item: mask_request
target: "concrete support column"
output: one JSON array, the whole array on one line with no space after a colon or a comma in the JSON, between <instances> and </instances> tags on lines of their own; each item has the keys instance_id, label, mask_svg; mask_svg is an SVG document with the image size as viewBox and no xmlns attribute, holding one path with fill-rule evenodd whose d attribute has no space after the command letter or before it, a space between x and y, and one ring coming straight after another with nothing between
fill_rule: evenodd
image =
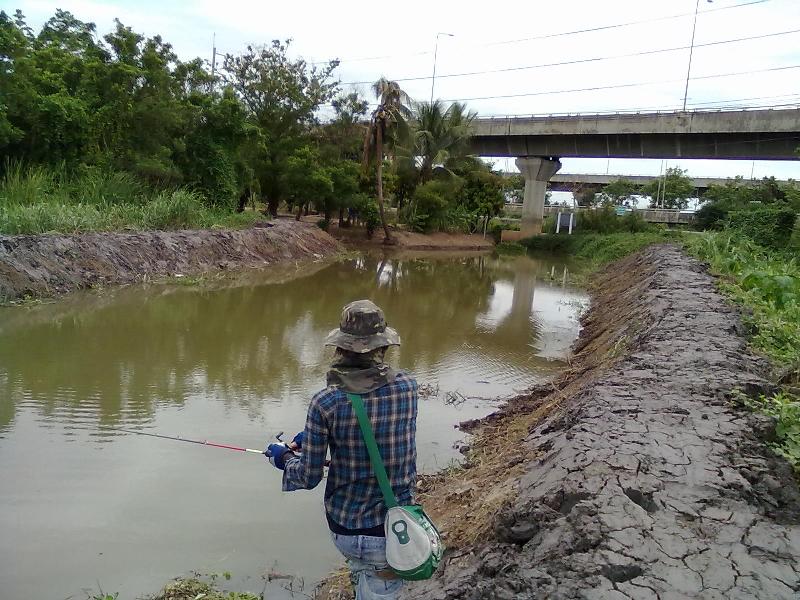
<instances>
[{"instance_id":1,"label":"concrete support column","mask_svg":"<svg viewBox=\"0 0 800 600\"><path fill-rule=\"evenodd\" d=\"M522 218L520 230L520 237L528 237L541 234L544 211L544 205L547 183L552 176L562 167L558 159L539 157L520 157L514 162L524 177L525 181L524 198L522 212Z\"/></svg>"}]
</instances>

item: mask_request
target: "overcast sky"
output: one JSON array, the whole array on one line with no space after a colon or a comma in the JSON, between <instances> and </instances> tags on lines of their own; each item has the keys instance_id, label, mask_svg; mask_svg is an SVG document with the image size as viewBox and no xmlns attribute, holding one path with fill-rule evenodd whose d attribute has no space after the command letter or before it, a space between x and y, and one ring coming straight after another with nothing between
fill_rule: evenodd
<instances>
[{"instance_id":1,"label":"overcast sky","mask_svg":"<svg viewBox=\"0 0 800 600\"><path fill-rule=\"evenodd\" d=\"M355 2L350 0L287 2L241 0L213 1L98 0L26 1L0 0L0 7L11 13L19 7L36 29L59 7L74 13L80 20L96 22L100 35L112 30L114 17L145 35L161 34L184 60L199 56L210 60L214 32L218 52L238 53L248 45L292 37L291 52L310 61L342 60L336 74L342 82L370 82L382 75L400 82L415 100L430 99L434 49L437 33L453 34L439 37L435 94L438 98L463 100L482 116L497 115L678 109L682 106L696 0L604 0L512 1L499 4L408 0L396 4ZM729 107L800 104L800 0L700 0L692 68L688 97L689 108ZM689 169L689 175L800 178L800 162L674 160L667 163ZM562 172L587 173L658 174L662 160L564 159ZM610 59L457 77L448 75L604 58ZM578 92L563 91L640 83L648 84ZM500 159L497 166L514 170L513 159ZM772 34L782 34L723 44L715 43ZM368 84L346 84L344 88L357 87L367 94ZM743 74L711 78L707 75Z\"/></svg>"}]
</instances>

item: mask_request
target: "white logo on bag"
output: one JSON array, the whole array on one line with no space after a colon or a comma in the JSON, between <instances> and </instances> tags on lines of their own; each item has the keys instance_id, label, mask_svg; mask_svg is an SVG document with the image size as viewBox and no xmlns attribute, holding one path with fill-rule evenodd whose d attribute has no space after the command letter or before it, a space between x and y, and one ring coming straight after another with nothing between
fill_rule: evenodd
<instances>
[{"instance_id":1,"label":"white logo on bag","mask_svg":"<svg viewBox=\"0 0 800 600\"><path fill-rule=\"evenodd\" d=\"M400 520L393 523L391 528L393 533L397 536L398 542L403 545L408 543L411 540L407 532L408 526L405 520ZM399 529L398 526L402 526Z\"/></svg>"}]
</instances>

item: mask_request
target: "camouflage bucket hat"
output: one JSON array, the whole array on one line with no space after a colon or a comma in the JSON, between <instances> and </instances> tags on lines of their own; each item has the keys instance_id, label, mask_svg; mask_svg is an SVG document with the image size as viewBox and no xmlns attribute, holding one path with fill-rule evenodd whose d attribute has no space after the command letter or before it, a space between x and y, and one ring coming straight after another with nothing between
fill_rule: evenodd
<instances>
[{"instance_id":1,"label":"camouflage bucket hat","mask_svg":"<svg viewBox=\"0 0 800 600\"><path fill-rule=\"evenodd\" d=\"M383 312L379 307L369 300L358 300L346 305L343 309L339 328L332 330L326 338L325 345L338 347L353 352L362 354L381 347L400 345L400 337L395 330L387 326Z\"/></svg>"}]
</instances>

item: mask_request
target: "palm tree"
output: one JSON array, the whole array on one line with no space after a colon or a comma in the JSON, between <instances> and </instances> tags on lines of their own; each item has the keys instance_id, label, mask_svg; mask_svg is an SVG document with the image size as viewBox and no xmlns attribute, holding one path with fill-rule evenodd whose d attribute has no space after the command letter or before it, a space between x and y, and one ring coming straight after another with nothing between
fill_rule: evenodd
<instances>
[{"instance_id":1,"label":"palm tree","mask_svg":"<svg viewBox=\"0 0 800 600\"><path fill-rule=\"evenodd\" d=\"M377 181L377 192L380 217L385 236L384 243L390 243L394 242L387 224L385 214L383 192L383 170L384 146L387 145L393 149L398 138L406 128L406 124L411 112L407 105L410 104L410 97L396 82L387 80L383 77L373 84L373 90L379 102L377 108L373 111L364 142L363 164L366 169L372 160L376 161Z\"/></svg>"},{"instance_id":2,"label":"palm tree","mask_svg":"<svg viewBox=\"0 0 800 600\"><path fill-rule=\"evenodd\" d=\"M425 183L431 179L435 170L442 170L452 174L453 169L465 166L474 159L469 153L469 140L471 136L471 124L476 116L475 112L467 110L465 104L454 102L447 109L439 99L433 102L417 103L415 107L415 131L413 141L413 151L419 170L419 183Z\"/></svg>"}]
</instances>

